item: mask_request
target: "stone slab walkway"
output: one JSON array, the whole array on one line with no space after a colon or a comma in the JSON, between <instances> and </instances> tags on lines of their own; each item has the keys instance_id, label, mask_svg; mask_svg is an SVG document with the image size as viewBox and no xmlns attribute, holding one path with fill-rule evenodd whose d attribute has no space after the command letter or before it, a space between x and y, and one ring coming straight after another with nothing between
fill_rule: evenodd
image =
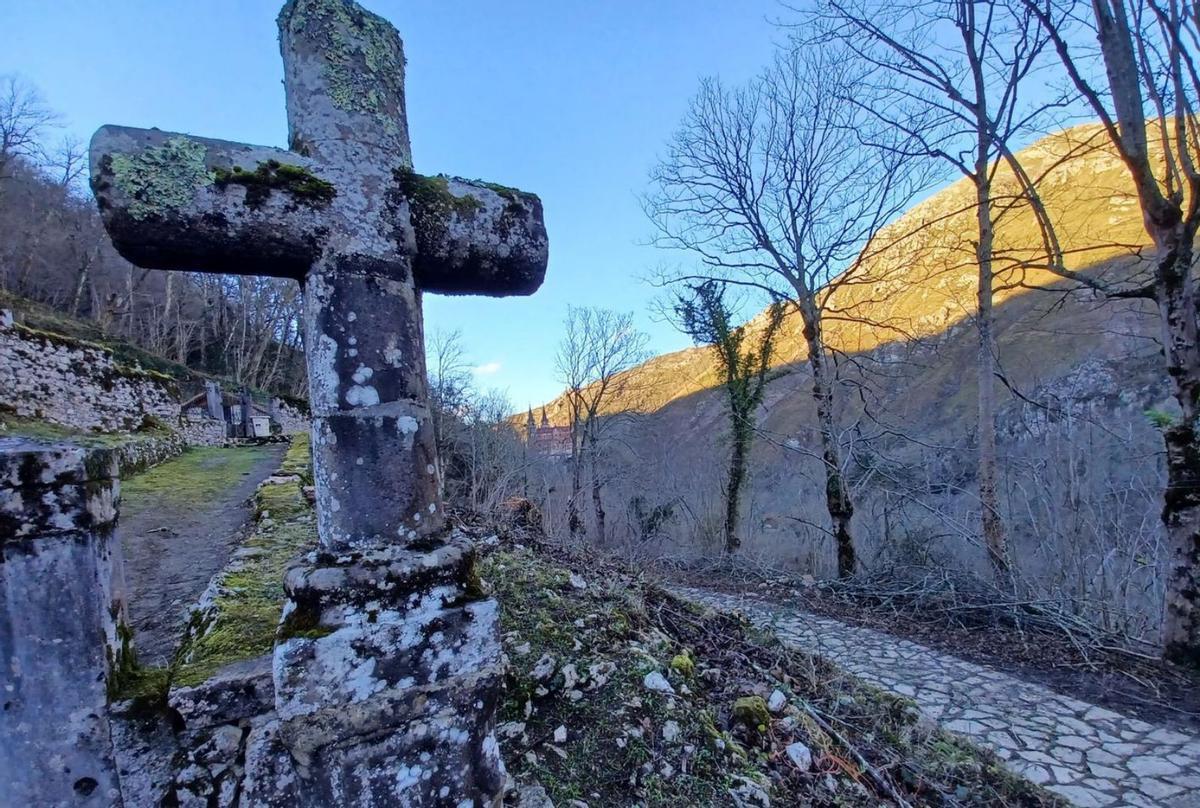
<instances>
[{"instance_id":1,"label":"stone slab walkway","mask_svg":"<svg viewBox=\"0 0 1200 808\"><path fill-rule=\"evenodd\" d=\"M759 627L771 629L786 643L821 656L866 681L912 699L924 713L947 729L994 750L1013 770L1079 806L1122 806L1187 808L1200 805L1200 737L1130 717L1056 693L1044 686L887 634L746 597L677 586L676 594L721 610L738 610Z\"/></svg>"}]
</instances>

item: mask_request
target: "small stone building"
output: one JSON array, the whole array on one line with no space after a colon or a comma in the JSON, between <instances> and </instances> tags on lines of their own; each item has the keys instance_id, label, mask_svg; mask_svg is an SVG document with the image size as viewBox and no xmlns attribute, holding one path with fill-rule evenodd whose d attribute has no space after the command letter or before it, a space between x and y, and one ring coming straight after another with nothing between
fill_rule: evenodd
<instances>
[{"instance_id":1,"label":"small stone building","mask_svg":"<svg viewBox=\"0 0 1200 808\"><path fill-rule=\"evenodd\" d=\"M210 380L205 382L205 390L182 403L182 413L184 418L191 422L218 421L224 424L224 437L229 438L258 438L269 437L274 431L282 431L282 427L276 422L272 410L257 403L245 389L238 395L222 392L218 383Z\"/></svg>"}]
</instances>

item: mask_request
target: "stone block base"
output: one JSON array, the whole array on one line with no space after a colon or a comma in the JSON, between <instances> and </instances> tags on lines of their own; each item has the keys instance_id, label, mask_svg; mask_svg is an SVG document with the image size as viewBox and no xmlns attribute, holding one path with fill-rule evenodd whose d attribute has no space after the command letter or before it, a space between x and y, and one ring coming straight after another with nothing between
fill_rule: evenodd
<instances>
[{"instance_id":1,"label":"stone block base","mask_svg":"<svg viewBox=\"0 0 1200 808\"><path fill-rule=\"evenodd\" d=\"M253 796L268 805L425 806L498 806L505 778L492 726L503 675L496 603L482 596L474 572L474 552L467 537L453 535L447 543L426 551L393 547L334 558L315 556L289 573L286 584L289 597L274 657L276 725L251 741L247 761L247 786L275 791Z\"/></svg>"}]
</instances>

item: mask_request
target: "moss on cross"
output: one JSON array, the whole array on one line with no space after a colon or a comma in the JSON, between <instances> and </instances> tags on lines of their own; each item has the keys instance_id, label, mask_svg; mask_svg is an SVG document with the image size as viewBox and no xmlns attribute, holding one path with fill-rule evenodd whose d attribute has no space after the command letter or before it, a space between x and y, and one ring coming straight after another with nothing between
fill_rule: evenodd
<instances>
[{"instance_id":1,"label":"moss on cross","mask_svg":"<svg viewBox=\"0 0 1200 808\"><path fill-rule=\"evenodd\" d=\"M196 140L178 135L169 139L160 146L147 148L133 155L115 154L105 160L117 188L131 199L126 209L134 219L141 220L162 215L171 210L184 207L191 202L196 189L212 183L213 175L206 166L206 145Z\"/></svg>"}]
</instances>

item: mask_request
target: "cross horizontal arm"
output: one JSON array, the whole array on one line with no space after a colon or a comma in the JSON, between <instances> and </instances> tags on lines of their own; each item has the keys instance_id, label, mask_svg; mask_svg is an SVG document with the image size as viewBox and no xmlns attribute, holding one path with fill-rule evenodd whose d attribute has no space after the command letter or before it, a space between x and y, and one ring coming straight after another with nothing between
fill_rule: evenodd
<instances>
[{"instance_id":1,"label":"cross horizontal arm","mask_svg":"<svg viewBox=\"0 0 1200 808\"><path fill-rule=\"evenodd\" d=\"M548 259L548 242L541 200L535 195L504 186L443 176L427 177L408 172L397 172L398 188L410 204L410 216L416 239L413 269L418 286L425 291L447 294L476 294L502 296L531 294L538 289L544 279Z\"/></svg>"},{"instance_id":2,"label":"cross horizontal arm","mask_svg":"<svg viewBox=\"0 0 1200 808\"><path fill-rule=\"evenodd\" d=\"M91 183L109 233L118 251L131 262L147 267L302 278L313 262L330 227L329 207L337 193L333 185L321 178L311 160L289 151L153 130L104 126L93 136L90 149Z\"/></svg>"}]
</instances>

